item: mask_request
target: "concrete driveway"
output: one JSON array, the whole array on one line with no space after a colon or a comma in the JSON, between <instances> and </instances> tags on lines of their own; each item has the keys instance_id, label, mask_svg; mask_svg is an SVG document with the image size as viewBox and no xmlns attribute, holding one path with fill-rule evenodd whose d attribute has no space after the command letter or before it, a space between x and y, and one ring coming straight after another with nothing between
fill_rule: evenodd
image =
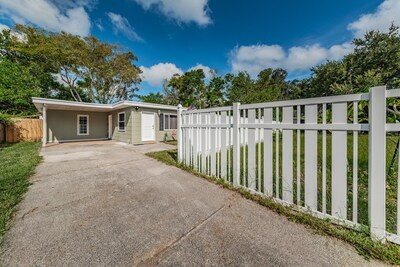
<instances>
[{"instance_id":1,"label":"concrete driveway","mask_svg":"<svg viewBox=\"0 0 400 267\"><path fill-rule=\"evenodd\" d=\"M154 266L215 266L219 265L240 266L361 266L378 265L381 263L365 261L352 247L338 240L313 234L309 229L291 222L285 218L230 191L173 167L167 166L143 155L146 151L170 148L166 145L131 146L110 142L75 143L56 145L41 150L45 160L37 169L28 193L22 203L2 246L1 258L5 266Z\"/></svg>"}]
</instances>

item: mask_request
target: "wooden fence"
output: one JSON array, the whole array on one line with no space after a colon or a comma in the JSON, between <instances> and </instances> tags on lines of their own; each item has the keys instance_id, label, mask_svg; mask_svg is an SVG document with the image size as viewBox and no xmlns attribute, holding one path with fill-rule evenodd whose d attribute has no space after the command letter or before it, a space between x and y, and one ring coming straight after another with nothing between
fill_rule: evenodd
<instances>
[{"instance_id":1,"label":"wooden fence","mask_svg":"<svg viewBox=\"0 0 400 267\"><path fill-rule=\"evenodd\" d=\"M16 119L12 119L12 123L6 126L5 129L6 134L5 135L5 141L8 143L15 143L23 141L40 141L42 138L42 119L21 118Z\"/></svg>"},{"instance_id":2,"label":"wooden fence","mask_svg":"<svg viewBox=\"0 0 400 267\"><path fill-rule=\"evenodd\" d=\"M4 124L0 123L0 143L6 142L5 141L5 128Z\"/></svg>"}]
</instances>

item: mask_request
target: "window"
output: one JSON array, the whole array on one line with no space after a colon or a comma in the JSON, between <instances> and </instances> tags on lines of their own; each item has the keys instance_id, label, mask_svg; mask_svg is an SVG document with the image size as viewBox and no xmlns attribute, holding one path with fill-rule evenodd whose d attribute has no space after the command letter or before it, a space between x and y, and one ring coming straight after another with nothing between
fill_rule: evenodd
<instances>
[{"instance_id":1,"label":"window","mask_svg":"<svg viewBox=\"0 0 400 267\"><path fill-rule=\"evenodd\" d=\"M160 114L160 130L172 130L177 129L177 115L169 114Z\"/></svg>"},{"instance_id":2,"label":"window","mask_svg":"<svg viewBox=\"0 0 400 267\"><path fill-rule=\"evenodd\" d=\"M125 131L125 112L120 112L122 113L118 113L118 130L121 131Z\"/></svg>"},{"instance_id":3,"label":"window","mask_svg":"<svg viewBox=\"0 0 400 267\"><path fill-rule=\"evenodd\" d=\"M87 115L78 115L77 120L77 134L80 135L89 135L89 116Z\"/></svg>"}]
</instances>

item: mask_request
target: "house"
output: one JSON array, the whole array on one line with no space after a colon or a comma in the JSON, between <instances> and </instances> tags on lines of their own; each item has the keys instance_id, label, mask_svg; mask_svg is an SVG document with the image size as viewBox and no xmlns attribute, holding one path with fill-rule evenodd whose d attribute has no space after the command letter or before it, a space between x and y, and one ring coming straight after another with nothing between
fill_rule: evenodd
<instances>
[{"instance_id":1,"label":"house","mask_svg":"<svg viewBox=\"0 0 400 267\"><path fill-rule=\"evenodd\" d=\"M112 104L87 103L34 97L32 99L35 106L42 115L43 123L43 144L52 143L75 141L105 140L110 139L132 144L141 144L149 142L153 142L176 138L177 120L177 107L173 106L130 101L122 101Z\"/></svg>"}]
</instances>

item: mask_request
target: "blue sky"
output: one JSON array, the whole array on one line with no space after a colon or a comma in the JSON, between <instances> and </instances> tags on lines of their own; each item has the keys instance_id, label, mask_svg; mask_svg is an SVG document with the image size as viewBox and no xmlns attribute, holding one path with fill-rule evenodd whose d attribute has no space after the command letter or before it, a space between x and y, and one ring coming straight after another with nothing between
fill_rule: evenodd
<instances>
[{"instance_id":1,"label":"blue sky","mask_svg":"<svg viewBox=\"0 0 400 267\"><path fill-rule=\"evenodd\" d=\"M117 43L130 49L140 58L136 63L143 71L143 80L140 93L144 94L161 90L163 79L168 79L175 73L181 73L193 68L202 68L208 73L209 69L215 69L221 74L245 70L254 76L261 70L268 67L276 68L281 67L289 70L289 79L309 76L309 68L328 59L340 59L352 50L351 40L372 29L386 30L392 22L400 25L400 0L338 0L334 1L320 0L287 0L283 1L257 0L123 0L115 1L87 0L0 0L0 28L11 27L16 23L28 24L54 31L62 30L81 35L94 35L104 41Z\"/></svg>"}]
</instances>

